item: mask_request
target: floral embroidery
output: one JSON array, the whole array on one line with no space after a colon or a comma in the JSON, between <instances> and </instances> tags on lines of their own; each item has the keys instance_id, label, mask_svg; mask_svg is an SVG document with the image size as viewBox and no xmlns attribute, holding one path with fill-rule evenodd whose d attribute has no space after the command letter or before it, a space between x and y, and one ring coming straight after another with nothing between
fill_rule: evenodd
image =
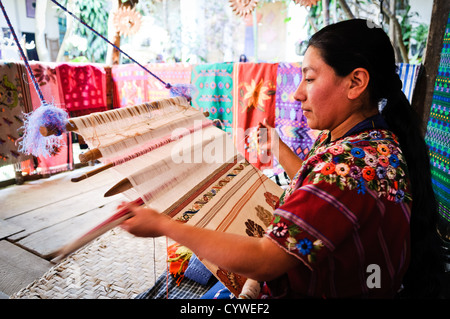
<instances>
[{"instance_id":1,"label":"floral embroidery","mask_svg":"<svg viewBox=\"0 0 450 319\"><path fill-rule=\"evenodd\" d=\"M288 227L285 223L279 222L275 224L274 224L272 229L272 233L273 233L275 237L284 237L288 231Z\"/></svg>"},{"instance_id":2,"label":"floral embroidery","mask_svg":"<svg viewBox=\"0 0 450 319\"><path fill-rule=\"evenodd\" d=\"M304 237L296 246L296 247L302 255L308 255L311 251L313 247L313 245L311 241L309 239L305 238Z\"/></svg>"},{"instance_id":3,"label":"floral embroidery","mask_svg":"<svg viewBox=\"0 0 450 319\"><path fill-rule=\"evenodd\" d=\"M256 83L254 79L252 79L251 84L244 84L246 91L245 95L243 97L244 100L247 100L247 102L243 109L242 113L249 109L254 108L264 112L264 104L266 100L270 99L272 95L275 95L275 91L272 88L273 84L269 81L264 82L262 78L259 83Z\"/></svg>"},{"instance_id":4,"label":"floral embroidery","mask_svg":"<svg viewBox=\"0 0 450 319\"><path fill-rule=\"evenodd\" d=\"M18 105L18 90L14 83L9 81L9 80L6 74L2 77L4 78L0 80L0 105L8 107L10 109L12 109Z\"/></svg>"},{"instance_id":5,"label":"floral embroidery","mask_svg":"<svg viewBox=\"0 0 450 319\"><path fill-rule=\"evenodd\" d=\"M319 137L309 153L314 155L306 159L297 175L307 176L308 181L315 184L324 181L331 184L335 184L341 189L355 189L360 194L365 194L367 189L376 191L380 197L385 196L390 200L397 202L411 202L411 196L407 190L409 181L406 177L407 166L403 156L398 147L397 138L387 130L374 130L340 140L327 147L326 142L328 134L324 133ZM287 190L287 195L291 194L293 190ZM296 185L291 184L291 188Z\"/></svg>"},{"instance_id":6,"label":"floral embroidery","mask_svg":"<svg viewBox=\"0 0 450 319\"><path fill-rule=\"evenodd\" d=\"M316 261L316 255L319 250L324 246L321 240L318 239L313 242L308 238L302 235L303 231L295 224L288 222L288 223L281 220L281 216L275 214L274 220L271 225L267 228L266 233L271 234L283 245L290 251L306 257L308 262L313 263Z\"/></svg>"}]
</instances>

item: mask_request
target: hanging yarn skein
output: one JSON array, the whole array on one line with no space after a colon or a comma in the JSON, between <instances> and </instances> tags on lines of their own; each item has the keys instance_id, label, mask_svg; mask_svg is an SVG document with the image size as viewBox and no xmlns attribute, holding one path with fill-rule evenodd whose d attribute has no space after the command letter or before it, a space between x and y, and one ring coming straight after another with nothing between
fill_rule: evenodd
<instances>
[{"instance_id":1,"label":"hanging yarn skein","mask_svg":"<svg viewBox=\"0 0 450 319\"><path fill-rule=\"evenodd\" d=\"M67 113L63 110L45 101L43 94L33 73L13 27L4 7L2 0L0 0L0 6L6 21L19 51L22 60L23 60L30 77L39 97L41 104L35 111L28 114L24 114L24 126L20 129L24 128L24 134L22 138L19 142L19 152L37 157L41 155L47 157L54 155L64 143L61 133L65 130L65 124L68 119ZM50 126L60 133L56 136L52 136L46 137L41 135L39 130L41 126Z\"/></svg>"}]
</instances>

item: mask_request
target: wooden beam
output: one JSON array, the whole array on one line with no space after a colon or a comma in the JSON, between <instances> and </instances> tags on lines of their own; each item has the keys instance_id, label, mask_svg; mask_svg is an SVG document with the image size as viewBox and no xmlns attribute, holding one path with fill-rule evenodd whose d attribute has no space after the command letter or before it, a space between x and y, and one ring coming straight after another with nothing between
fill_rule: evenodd
<instances>
[{"instance_id":1,"label":"wooden beam","mask_svg":"<svg viewBox=\"0 0 450 319\"><path fill-rule=\"evenodd\" d=\"M419 115L421 119L422 123L423 134L425 134L431 106L436 78L440 61L441 54L443 43L443 36L444 36L450 10L450 1L446 0L434 0L433 5L424 60L422 70L417 82L415 91L413 96L412 105Z\"/></svg>"}]
</instances>

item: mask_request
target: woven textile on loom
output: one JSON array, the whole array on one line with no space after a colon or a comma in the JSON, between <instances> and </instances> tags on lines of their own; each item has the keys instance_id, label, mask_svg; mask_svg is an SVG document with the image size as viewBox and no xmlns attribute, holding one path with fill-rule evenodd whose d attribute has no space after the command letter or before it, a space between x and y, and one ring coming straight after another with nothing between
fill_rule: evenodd
<instances>
[{"instance_id":1,"label":"woven textile on loom","mask_svg":"<svg viewBox=\"0 0 450 319\"><path fill-rule=\"evenodd\" d=\"M426 141L429 147L432 179L433 186L438 203L438 210L441 217L448 222L450 222L450 15L449 17L443 41L443 46L437 74L426 134Z\"/></svg>"},{"instance_id":2,"label":"woven textile on loom","mask_svg":"<svg viewBox=\"0 0 450 319\"><path fill-rule=\"evenodd\" d=\"M192 72L191 82L195 87L196 89L192 97L192 105L196 108L202 111L209 111L209 119L217 119L221 121L223 128L226 132L231 134L232 130L233 111L233 99L232 95L233 83L232 72L233 74L233 63L216 63L214 64L209 64L197 65L193 67Z\"/></svg>"},{"instance_id":3,"label":"woven textile on loom","mask_svg":"<svg viewBox=\"0 0 450 319\"><path fill-rule=\"evenodd\" d=\"M270 126L275 127L275 99L278 63L235 63L233 71L233 138L236 146L239 152L244 155L247 160L258 169L272 168L273 162L271 158L266 156L260 157L257 138L257 128L259 123L266 119Z\"/></svg>"},{"instance_id":4,"label":"woven textile on loom","mask_svg":"<svg viewBox=\"0 0 450 319\"><path fill-rule=\"evenodd\" d=\"M23 133L19 130L23 125L23 114L32 111L32 107L29 87L23 76L27 72L23 63L9 62L0 62L0 166L18 163L31 157L18 152L18 147L16 143Z\"/></svg>"},{"instance_id":5,"label":"woven textile on loom","mask_svg":"<svg viewBox=\"0 0 450 319\"><path fill-rule=\"evenodd\" d=\"M131 200L141 198L147 205L175 219L199 227L251 236L261 237L272 218L272 212L282 193L282 189L249 163L238 153L227 133L213 126L211 120L205 118L202 112L190 106L186 99L181 96L132 107L123 108L72 119L77 128L77 133L83 136L91 149L98 149L103 156L99 160L106 164L115 163L113 168L118 174L118 185L127 180L131 186L122 192ZM206 260L202 260L206 267L234 293L238 295L247 279L210 264Z\"/></svg>"}]
</instances>

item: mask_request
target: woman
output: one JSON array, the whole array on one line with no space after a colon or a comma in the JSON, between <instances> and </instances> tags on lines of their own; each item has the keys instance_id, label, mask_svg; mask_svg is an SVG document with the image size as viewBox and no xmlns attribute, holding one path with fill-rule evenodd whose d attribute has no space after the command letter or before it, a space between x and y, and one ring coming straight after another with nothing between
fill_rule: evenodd
<instances>
[{"instance_id":1,"label":"woman","mask_svg":"<svg viewBox=\"0 0 450 319\"><path fill-rule=\"evenodd\" d=\"M433 273L439 269L434 248L438 248L434 231L434 199L429 176L427 149L419 129L419 123L401 89L402 85L396 71L393 49L387 36L381 29L369 27L366 21L356 19L328 26L316 33L311 39L302 64L303 78L294 96L301 104L310 128L323 131L303 163L278 137L274 129L270 128L271 138L280 146L271 150L293 180L274 213L274 219L263 238L246 237L200 229L176 222L150 209L131 206L134 216L122 224L123 228L138 236L166 236L192 249L194 253L221 267L253 279L266 282L272 297L322 297L326 298L347 297L396 297L403 283L405 296L436 296ZM388 99L384 109L379 114L378 103L383 98Z\"/></svg>"}]
</instances>

